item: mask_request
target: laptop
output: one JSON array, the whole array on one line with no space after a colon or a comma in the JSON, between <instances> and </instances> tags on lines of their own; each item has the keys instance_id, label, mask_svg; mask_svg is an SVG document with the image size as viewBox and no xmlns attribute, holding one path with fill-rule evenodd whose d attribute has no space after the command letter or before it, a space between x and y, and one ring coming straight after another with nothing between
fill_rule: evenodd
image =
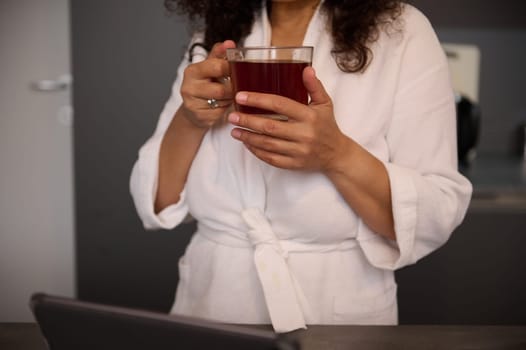
<instances>
[{"instance_id":1,"label":"laptop","mask_svg":"<svg viewBox=\"0 0 526 350\"><path fill-rule=\"evenodd\" d=\"M300 349L299 343L290 335L279 335L270 330L244 326L218 323L184 316L164 314L160 313L88 302L62 297L37 293L31 297L30 306L50 350L119 349L135 350L144 349L168 349L172 350L183 349L201 350L220 349L239 350L243 349L258 350L293 350Z\"/></svg>"}]
</instances>

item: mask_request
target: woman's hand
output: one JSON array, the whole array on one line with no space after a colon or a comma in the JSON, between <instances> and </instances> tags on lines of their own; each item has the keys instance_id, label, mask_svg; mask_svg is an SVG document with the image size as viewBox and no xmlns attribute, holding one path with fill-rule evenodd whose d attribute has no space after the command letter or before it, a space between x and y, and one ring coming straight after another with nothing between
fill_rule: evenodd
<instances>
[{"instance_id":1,"label":"woman's hand","mask_svg":"<svg viewBox=\"0 0 526 350\"><path fill-rule=\"evenodd\" d=\"M396 240L388 173L382 162L353 140L342 133L336 123L331 100L310 66L303 71L303 80L312 101L306 106L290 99L274 95L249 92L241 92L236 95L236 102L240 104L269 110L288 117L288 122L270 119L266 117L235 112L229 115L229 121L237 127L232 130L232 136L244 143L255 156L271 165L282 168L321 171L328 177L349 205L372 230L389 239Z\"/></svg>"},{"instance_id":2,"label":"woman's hand","mask_svg":"<svg viewBox=\"0 0 526 350\"><path fill-rule=\"evenodd\" d=\"M313 67L306 67L303 73L303 82L311 98L310 105L304 105L295 101L281 96L251 92L241 92L236 95L236 102L242 105L251 106L273 111L278 114L288 117L288 122L271 119L267 117L234 112L229 115L229 121L237 127L232 130L232 136L243 142L246 146L255 156L269 164L281 168L290 169L313 170L326 172L336 165L345 148L346 153L349 149L343 146L351 140L343 134L337 125L333 112L332 102L321 83L317 78Z\"/></svg>"},{"instance_id":3,"label":"woman's hand","mask_svg":"<svg viewBox=\"0 0 526 350\"><path fill-rule=\"evenodd\" d=\"M224 116L226 110L232 103L232 91L230 83L224 78L230 75L229 64L225 58L226 48L235 48L235 42L228 40L224 42L215 44L208 57L204 61L190 65L185 69L181 89L181 93L183 100L181 111L186 118L194 125L198 127L207 129L211 127ZM212 105L208 104L211 99Z\"/></svg>"}]
</instances>

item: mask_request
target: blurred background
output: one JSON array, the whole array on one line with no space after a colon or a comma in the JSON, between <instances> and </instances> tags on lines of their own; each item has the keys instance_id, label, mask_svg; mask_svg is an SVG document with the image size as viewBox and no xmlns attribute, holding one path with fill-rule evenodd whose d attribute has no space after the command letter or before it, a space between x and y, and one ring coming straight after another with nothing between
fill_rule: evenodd
<instances>
[{"instance_id":1,"label":"blurred background","mask_svg":"<svg viewBox=\"0 0 526 350\"><path fill-rule=\"evenodd\" d=\"M191 223L170 231L145 232L137 216L128 189L129 176L139 148L153 132L158 116L167 98L190 34L189 24L182 17L166 15L162 1L122 0L0 0L0 322L29 322L33 320L28 304L31 293L39 291L106 303L167 312L172 304L177 280L177 263L193 230ZM504 0L497 2L486 0L412 0L432 22L448 56L458 98L457 102L461 170L474 184L474 197L466 218L446 245L417 264L397 271L401 323L464 324L526 324L526 170L524 133L526 126L526 4L523 0Z\"/></svg>"}]
</instances>

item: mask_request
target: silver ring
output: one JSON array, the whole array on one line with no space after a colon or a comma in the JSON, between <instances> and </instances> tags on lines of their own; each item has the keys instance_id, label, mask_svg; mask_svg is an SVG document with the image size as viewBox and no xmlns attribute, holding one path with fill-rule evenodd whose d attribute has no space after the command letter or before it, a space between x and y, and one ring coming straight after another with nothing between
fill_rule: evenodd
<instances>
[{"instance_id":1,"label":"silver ring","mask_svg":"<svg viewBox=\"0 0 526 350\"><path fill-rule=\"evenodd\" d=\"M218 107L219 107L219 105L216 99L212 98L207 100L207 103L210 109L214 109Z\"/></svg>"}]
</instances>

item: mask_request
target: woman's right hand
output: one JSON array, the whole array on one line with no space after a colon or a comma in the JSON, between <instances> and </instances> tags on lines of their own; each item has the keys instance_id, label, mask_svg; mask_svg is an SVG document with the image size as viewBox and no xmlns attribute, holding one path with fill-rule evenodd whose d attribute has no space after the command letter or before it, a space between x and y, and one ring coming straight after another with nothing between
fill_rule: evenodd
<instances>
[{"instance_id":1,"label":"woman's right hand","mask_svg":"<svg viewBox=\"0 0 526 350\"><path fill-rule=\"evenodd\" d=\"M186 118L195 126L206 129L210 128L225 116L226 109L230 107L233 101L233 96L230 81L226 78L230 76L230 70L228 62L226 59L226 48L235 48L236 44L232 41L228 40L221 43L215 44L208 56L204 61L190 65L185 69L181 89L181 93L183 100L181 111ZM208 101L213 99L216 100L217 106L210 106Z\"/></svg>"}]
</instances>

